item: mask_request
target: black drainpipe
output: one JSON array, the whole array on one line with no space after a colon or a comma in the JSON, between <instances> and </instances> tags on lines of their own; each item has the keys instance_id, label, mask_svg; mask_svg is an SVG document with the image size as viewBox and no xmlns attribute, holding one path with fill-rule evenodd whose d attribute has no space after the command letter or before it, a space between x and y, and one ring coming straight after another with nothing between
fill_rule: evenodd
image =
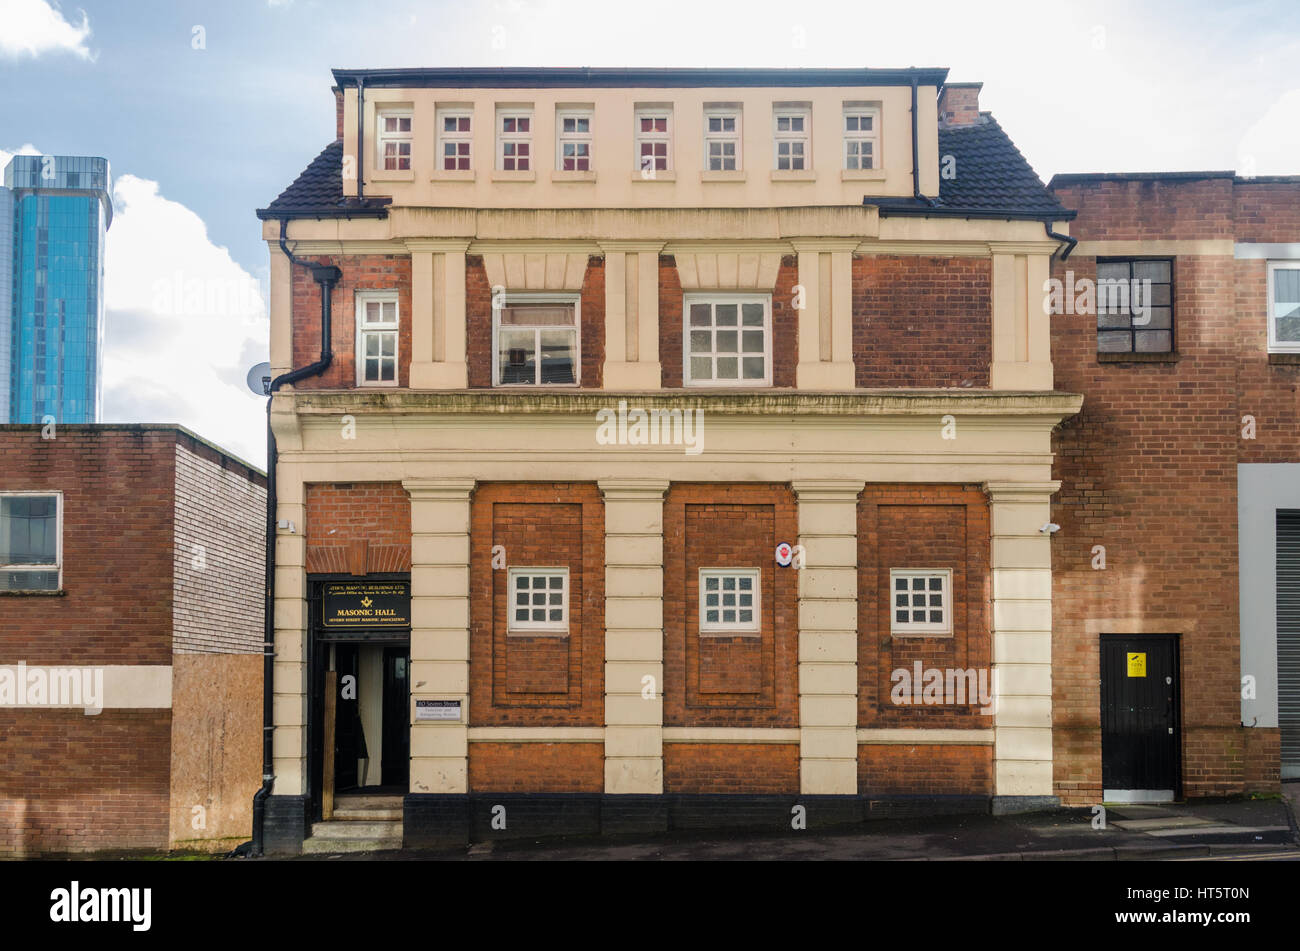
<instances>
[{"instance_id":1,"label":"black drainpipe","mask_svg":"<svg viewBox=\"0 0 1300 951\"><path fill-rule=\"evenodd\" d=\"M914 199L921 201L932 207L936 204L934 199L922 195L919 185L919 156L918 133L918 84L917 77L913 74L911 84L911 137L913 192Z\"/></svg>"},{"instance_id":2,"label":"black drainpipe","mask_svg":"<svg viewBox=\"0 0 1300 951\"><path fill-rule=\"evenodd\" d=\"M364 199L364 80L358 76L357 81L358 98L357 113L357 199Z\"/></svg>"},{"instance_id":3,"label":"black drainpipe","mask_svg":"<svg viewBox=\"0 0 1300 951\"><path fill-rule=\"evenodd\" d=\"M1070 236L1058 233L1052 230L1052 226L1053 222L1047 219L1043 222L1046 234L1050 238L1061 242L1065 242L1065 246L1060 258L1063 263L1065 261L1078 243L1078 239Z\"/></svg>"},{"instance_id":4,"label":"black drainpipe","mask_svg":"<svg viewBox=\"0 0 1300 951\"><path fill-rule=\"evenodd\" d=\"M331 314L332 292L343 273L336 266L314 264L296 259L286 244L288 218L281 218L279 246L291 264L308 268L321 290L321 331L320 358L310 365L282 374L270 383L267 405L267 490L264 625L263 782L253 799L253 834L250 853L259 856L264 854L264 836L265 806L273 784L273 713L274 629L273 612L275 592L274 571L277 505L276 473L277 467L277 450L270 419L271 406L274 394L281 387L322 373L332 364L331 333Z\"/></svg>"}]
</instances>

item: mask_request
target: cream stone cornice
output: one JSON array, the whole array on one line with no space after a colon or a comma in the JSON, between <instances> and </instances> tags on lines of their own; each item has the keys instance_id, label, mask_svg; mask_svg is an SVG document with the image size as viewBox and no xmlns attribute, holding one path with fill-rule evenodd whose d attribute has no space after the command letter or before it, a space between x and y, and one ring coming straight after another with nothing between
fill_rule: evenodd
<instances>
[{"instance_id":1,"label":"cream stone cornice","mask_svg":"<svg viewBox=\"0 0 1300 951\"><path fill-rule=\"evenodd\" d=\"M428 500L465 500L472 494L477 484L475 480L467 479L447 478L449 479L402 479L403 487L413 499L418 498Z\"/></svg>"},{"instance_id":2,"label":"cream stone cornice","mask_svg":"<svg viewBox=\"0 0 1300 951\"><path fill-rule=\"evenodd\" d=\"M1051 254L1059 250L1060 244L1055 241L1018 242L1006 241L989 241L988 245L990 253L997 254Z\"/></svg>"},{"instance_id":3,"label":"cream stone cornice","mask_svg":"<svg viewBox=\"0 0 1300 951\"><path fill-rule=\"evenodd\" d=\"M802 237L791 239L790 246L798 253L847 251L852 252L859 246L861 240L855 237L835 238L813 238Z\"/></svg>"},{"instance_id":4,"label":"cream stone cornice","mask_svg":"<svg viewBox=\"0 0 1300 951\"><path fill-rule=\"evenodd\" d=\"M728 416L770 417L774 415L842 417L869 416L966 416L1031 417L1064 419L1080 411L1084 396L1062 392L945 390L866 390L838 393L786 391L782 392L722 393L692 389L657 392L582 391L525 393L516 391L442 392L401 391L313 390L282 392L275 399L294 400L293 407L301 416L351 414L378 415L439 415L510 416L547 415L581 416L616 408L621 400L631 408L667 410L693 408Z\"/></svg>"},{"instance_id":5,"label":"cream stone cornice","mask_svg":"<svg viewBox=\"0 0 1300 951\"><path fill-rule=\"evenodd\" d=\"M291 249L295 256L326 255L364 255L405 254L409 253L409 243L402 240L345 240L339 241L317 240L296 240L292 242Z\"/></svg>"},{"instance_id":6,"label":"cream stone cornice","mask_svg":"<svg viewBox=\"0 0 1300 951\"><path fill-rule=\"evenodd\" d=\"M791 241L754 240L733 239L712 241L676 240L669 241L663 246L662 253L666 255L689 254L760 254L764 253L789 254L795 250Z\"/></svg>"},{"instance_id":7,"label":"cream stone cornice","mask_svg":"<svg viewBox=\"0 0 1300 951\"><path fill-rule=\"evenodd\" d=\"M1061 487L1062 482L1054 480L1045 482L1012 482L1008 483L1000 482L986 482L983 489L992 501L1016 501L1021 500L1036 501L1056 493Z\"/></svg>"},{"instance_id":8,"label":"cream stone cornice","mask_svg":"<svg viewBox=\"0 0 1300 951\"><path fill-rule=\"evenodd\" d=\"M860 254L921 255L967 256L989 256L991 252L987 241L969 241L879 240L872 239L858 242L854 250Z\"/></svg>"}]
</instances>

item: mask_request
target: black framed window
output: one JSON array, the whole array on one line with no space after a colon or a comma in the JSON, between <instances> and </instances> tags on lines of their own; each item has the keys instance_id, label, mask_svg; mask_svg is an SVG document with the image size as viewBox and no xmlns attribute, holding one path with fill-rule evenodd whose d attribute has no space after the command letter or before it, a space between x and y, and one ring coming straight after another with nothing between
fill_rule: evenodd
<instances>
[{"instance_id":1,"label":"black framed window","mask_svg":"<svg viewBox=\"0 0 1300 951\"><path fill-rule=\"evenodd\" d=\"M1173 294L1173 259L1134 258L1130 259L1098 259L1097 268L1097 349L1099 353L1174 353Z\"/></svg>"}]
</instances>

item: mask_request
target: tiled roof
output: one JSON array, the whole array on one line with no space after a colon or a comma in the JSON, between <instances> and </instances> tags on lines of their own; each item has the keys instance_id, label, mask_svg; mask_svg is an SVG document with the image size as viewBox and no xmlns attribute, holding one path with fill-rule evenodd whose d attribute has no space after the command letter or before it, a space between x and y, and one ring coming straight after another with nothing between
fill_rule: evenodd
<instances>
[{"instance_id":1,"label":"tiled roof","mask_svg":"<svg viewBox=\"0 0 1300 951\"><path fill-rule=\"evenodd\" d=\"M966 212L995 216L1069 219L1074 217L1047 188L995 119L989 113L981 113L978 122L959 126L940 126L938 137L940 160L940 195L933 205L910 198L866 198L865 203L879 206L883 215L933 213L954 215Z\"/></svg>"},{"instance_id":2,"label":"tiled roof","mask_svg":"<svg viewBox=\"0 0 1300 951\"><path fill-rule=\"evenodd\" d=\"M375 216L382 215L389 198L368 198L360 200L343 196L342 170L343 140L336 140L325 147L300 175L267 208L257 210L258 217L264 219L288 216L295 217L316 217Z\"/></svg>"}]
</instances>

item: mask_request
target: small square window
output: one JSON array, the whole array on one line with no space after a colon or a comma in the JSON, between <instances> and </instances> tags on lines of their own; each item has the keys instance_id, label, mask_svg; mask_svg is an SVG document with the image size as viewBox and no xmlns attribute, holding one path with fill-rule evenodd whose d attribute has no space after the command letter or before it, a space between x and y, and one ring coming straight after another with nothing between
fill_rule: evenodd
<instances>
[{"instance_id":1,"label":"small square window","mask_svg":"<svg viewBox=\"0 0 1300 951\"><path fill-rule=\"evenodd\" d=\"M701 634L757 634L760 630L759 569L701 569L699 574L700 582L700 606L699 613Z\"/></svg>"},{"instance_id":2,"label":"small square window","mask_svg":"<svg viewBox=\"0 0 1300 951\"><path fill-rule=\"evenodd\" d=\"M890 572L892 593L891 616L891 630L894 635L950 636L952 632L951 569L894 569Z\"/></svg>"},{"instance_id":3,"label":"small square window","mask_svg":"<svg viewBox=\"0 0 1300 951\"><path fill-rule=\"evenodd\" d=\"M511 595L507 631L511 633L532 634L565 634L569 632L567 605L569 572L567 568L512 567L508 571L508 584Z\"/></svg>"},{"instance_id":4,"label":"small square window","mask_svg":"<svg viewBox=\"0 0 1300 951\"><path fill-rule=\"evenodd\" d=\"M684 298L686 344L683 348L685 382L691 386L762 386L771 384L770 299L767 295L691 295Z\"/></svg>"}]
</instances>

